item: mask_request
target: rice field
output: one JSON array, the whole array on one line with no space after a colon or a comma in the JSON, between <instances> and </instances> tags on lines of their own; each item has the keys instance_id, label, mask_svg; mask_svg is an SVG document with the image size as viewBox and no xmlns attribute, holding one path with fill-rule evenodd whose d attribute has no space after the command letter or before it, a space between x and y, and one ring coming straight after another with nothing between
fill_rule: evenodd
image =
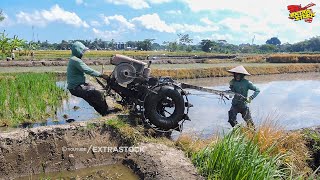
<instances>
[{"instance_id":1,"label":"rice field","mask_svg":"<svg viewBox=\"0 0 320 180\"><path fill-rule=\"evenodd\" d=\"M0 77L0 126L14 126L18 125L22 123L27 123L34 122L45 121L47 117L55 113L56 107L60 104L62 100L67 94L63 90L56 86L56 75L52 73L17 73L15 74L2 74Z\"/></svg>"},{"instance_id":2,"label":"rice field","mask_svg":"<svg viewBox=\"0 0 320 180\"><path fill-rule=\"evenodd\" d=\"M139 57L154 56L192 56L196 55L201 56L220 55L216 53L195 52L187 53L189 52L178 52L158 51L126 51L120 50L116 51L108 50L103 50L95 51L97 50L92 50L88 52L86 52L85 57L88 58L102 58L111 57L116 54L120 54L139 58ZM34 52L34 60L47 59L64 59L69 58L71 54L71 50L39 50ZM32 57L23 56L19 56L21 57L17 57L17 59L29 59Z\"/></svg>"}]
</instances>

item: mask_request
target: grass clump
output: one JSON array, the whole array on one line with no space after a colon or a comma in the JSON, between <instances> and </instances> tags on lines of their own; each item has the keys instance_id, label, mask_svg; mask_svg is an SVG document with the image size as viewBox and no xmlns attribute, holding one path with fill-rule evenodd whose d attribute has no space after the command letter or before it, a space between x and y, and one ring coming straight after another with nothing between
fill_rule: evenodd
<instances>
[{"instance_id":1,"label":"grass clump","mask_svg":"<svg viewBox=\"0 0 320 180\"><path fill-rule=\"evenodd\" d=\"M192 154L196 153L205 148L210 144L217 142L218 138L213 136L213 137L205 139L202 139L198 136L194 134L183 134L179 136L179 137L175 142L176 147L177 147L185 152L188 157L191 157L192 155Z\"/></svg>"},{"instance_id":2,"label":"grass clump","mask_svg":"<svg viewBox=\"0 0 320 180\"><path fill-rule=\"evenodd\" d=\"M57 107L62 101L66 94L64 90L56 86L56 78L55 74L43 73L22 73L18 74L7 74L3 75L0 79L0 125L5 126L12 126L17 125L23 123L28 123L33 122L42 121L49 116L55 113Z\"/></svg>"},{"instance_id":3,"label":"grass clump","mask_svg":"<svg viewBox=\"0 0 320 180\"><path fill-rule=\"evenodd\" d=\"M192 159L193 162L203 176L207 177L209 179L250 179L254 180L261 179L279 179L284 177L284 172L280 167L283 156L279 154L274 156L270 156L269 152L272 151L272 147L265 152L261 152L259 147L257 143L252 139L247 138L241 131L239 128L237 128L215 143L210 145L204 149L198 152L193 154Z\"/></svg>"},{"instance_id":4,"label":"grass clump","mask_svg":"<svg viewBox=\"0 0 320 180\"><path fill-rule=\"evenodd\" d=\"M312 169L308 165L308 160L310 159L310 155L307 145L306 147L307 142L306 142L302 133L298 131L287 131L285 130L274 122L266 121L255 131L253 131L247 128L242 128L242 133L244 133L246 137L250 139L254 139L258 146L261 153L269 152L270 156L274 156L278 154L285 154L285 157L283 159L283 166L287 167L291 171L290 173L294 176L302 176L306 177L312 173Z\"/></svg>"}]
</instances>

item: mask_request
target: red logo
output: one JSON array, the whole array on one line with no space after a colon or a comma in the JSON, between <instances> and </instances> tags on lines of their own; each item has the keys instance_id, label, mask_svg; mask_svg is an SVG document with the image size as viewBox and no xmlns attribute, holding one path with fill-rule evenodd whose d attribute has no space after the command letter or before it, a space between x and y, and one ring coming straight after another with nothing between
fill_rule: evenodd
<instances>
[{"instance_id":1,"label":"red logo","mask_svg":"<svg viewBox=\"0 0 320 180\"><path fill-rule=\"evenodd\" d=\"M311 23L313 19L315 16L315 12L312 11L312 9L307 9L309 8L316 5L317 4L311 3L304 7L301 7L301 3L300 5L288 5L287 8L288 9L290 13L289 15L289 19L293 19L294 21L298 21L303 20L308 23Z\"/></svg>"}]
</instances>

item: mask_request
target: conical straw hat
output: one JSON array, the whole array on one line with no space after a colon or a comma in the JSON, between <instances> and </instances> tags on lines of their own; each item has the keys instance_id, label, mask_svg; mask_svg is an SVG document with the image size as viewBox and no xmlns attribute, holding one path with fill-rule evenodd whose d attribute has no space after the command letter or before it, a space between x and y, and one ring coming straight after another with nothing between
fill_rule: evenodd
<instances>
[{"instance_id":1,"label":"conical straw hat","mask_svg":"<svg viewBox=\"0 0 320 180\"><path fill-rule=\"evenodd\" d=\"M248 75L252 75L250 74L249 74L245 68L241 65L242 66L238 66L232 69L228 70L228 72L234 73L238 73Z\"/></svg>"}]
</instances>

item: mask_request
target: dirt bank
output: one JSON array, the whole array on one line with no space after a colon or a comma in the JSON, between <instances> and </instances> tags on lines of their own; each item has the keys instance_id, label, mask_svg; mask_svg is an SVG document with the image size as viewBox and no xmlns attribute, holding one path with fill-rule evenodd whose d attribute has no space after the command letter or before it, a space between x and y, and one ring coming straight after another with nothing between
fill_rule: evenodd
<instances>
[{"instance_id":1,"label":"dirt bank","mask_svg":"<svg viewBox=\"0 0 320 180\"><path fill-rule=\"evenodd\" d=\"M130 164L142 179L200 179L189 159L184 156L183 152L163 145L143 143L136 147L143 150L143 152L132 152L128 154L124 152L112 152L98 151L93 147L120 147L126 145L119 137L114 130L100 121L95 123L89 122L76 123L67 125L59 125L40 127L28 129L18 129L14 131L0 134L0 179L8 179L46 172L54 172L66 170L72 170L100 165L106 165L118 162L126 162L126 164Z\"/></svg>"},{"instance_id":2,"label":"dirt bank","mask_svg":"<svg viewBox=\"0 0 320 180\"><path fill-rule=\"evenodd\" d=\"M46 60L26 61L1 61L0 63L0 67L32 67L51 66L67 66L68 62L68 59L62 59L60 60ZM204 63L205 59L149 59L151 60L153 64L185 64ZM110 65L110 59L84 59L84 62L88 65ZM147 63L150 61L148 60L142 60L142 61Z\"/></svg>"}]
</instances>

